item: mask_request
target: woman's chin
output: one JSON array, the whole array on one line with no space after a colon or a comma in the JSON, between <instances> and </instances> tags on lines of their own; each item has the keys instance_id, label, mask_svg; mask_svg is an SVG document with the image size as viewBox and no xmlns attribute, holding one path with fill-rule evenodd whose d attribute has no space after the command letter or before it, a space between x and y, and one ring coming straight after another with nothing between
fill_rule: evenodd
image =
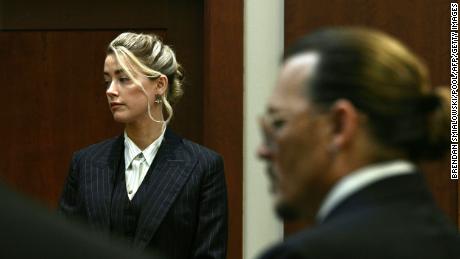
<instances>
[{"instance_id":1,"label":"woman's chin","mask_svg":"<svg viewBox=\"0 0 460 259\"><path fill-rule=\"evenodd\" d=\"M127 117L120 114L115 113L114 115L113 113L113 118L115 122L120 123L121 123L125 124L130 122L131 121L130 118Z\"/></svg>"}]
</instances>

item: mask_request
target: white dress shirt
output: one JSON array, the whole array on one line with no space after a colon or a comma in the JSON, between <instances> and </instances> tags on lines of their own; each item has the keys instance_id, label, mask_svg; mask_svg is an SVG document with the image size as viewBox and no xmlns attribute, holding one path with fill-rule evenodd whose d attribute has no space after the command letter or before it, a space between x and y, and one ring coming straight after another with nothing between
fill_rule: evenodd
<instances>
[{"instance_id":1,"label":"white dress shirt","mask_svg":"<svg viewBox=\"0 0 460 259\"><path fill-rule=\"evenodd\" d=\"M330 212L341 202L348 197L367 186L373 183L388 177L413 173L415 172L415 165L405 160L394 160L386 162L370 165L359 169L346 176L340 180L334 186L323 201L317 215L317 219L319 222L323 221Z\"/></svg>"},{"instance_id":2,"label":"white dress shirt","mask_svg":"<svg viewBox=\"0 0 460 259\"><path fill-rule=\"evenodd\" d=\"M125 165L125 176L127 192L129 199L132 200L132 199L139 188L147 173L149 168L153 161L158 151L164 137L165 130L163 130L162 134L153 142L146 148L142 150L129 138L126 132L124 134L124 143L125 147L124 151Z\"/></svg>"}]
</instances>

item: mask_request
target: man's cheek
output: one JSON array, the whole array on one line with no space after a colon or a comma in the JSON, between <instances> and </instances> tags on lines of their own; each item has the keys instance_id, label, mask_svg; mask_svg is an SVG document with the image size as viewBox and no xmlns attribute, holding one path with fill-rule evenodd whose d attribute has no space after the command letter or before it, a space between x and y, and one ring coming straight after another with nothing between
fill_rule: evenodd
<instances>
[{"instance_id":1,"label":"man's cheek","mask_svg":"<svg viewBox=\"0 0 460 259\"><path fill-rule=\"evenodd\" d=\"M298 138L294 138L293 136L286 136L284 137L279 139L278 144L278 152L281 157L283 157L283 161L285 159L289 159L301 155L297 152L301 151L301 148L302 144L300 143Z\"/></svg>"}]
</instances>

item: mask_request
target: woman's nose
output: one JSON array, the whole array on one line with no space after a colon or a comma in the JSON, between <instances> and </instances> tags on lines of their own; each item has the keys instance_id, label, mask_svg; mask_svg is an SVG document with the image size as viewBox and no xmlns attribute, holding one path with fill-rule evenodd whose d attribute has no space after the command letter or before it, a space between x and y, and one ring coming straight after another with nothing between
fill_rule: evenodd
<instances>
[{"instance_id":1,"label":"woman's nose","mask_svg":"<svg viewBox=\"0 0 460 259\"><path fill-rule=\"evenodd\" d=\"M112 80L109 84L108 89L107 87L106 94L109 96L118 96L118 90L116 86L116 83L113 81Z\"/></svg>"}]
</instances>

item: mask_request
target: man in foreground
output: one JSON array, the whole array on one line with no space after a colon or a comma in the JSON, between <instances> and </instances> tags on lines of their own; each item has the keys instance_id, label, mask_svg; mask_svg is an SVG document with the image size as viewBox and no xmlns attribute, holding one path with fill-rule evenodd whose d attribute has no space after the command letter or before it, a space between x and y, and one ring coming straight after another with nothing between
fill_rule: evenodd
<instances>
[{"instance_id":1,"label":"man in foreground","mask_svg":"<svg viewBox=\"0 0 460 259\"><path fill-rule=\"evenodd\" d=\"M265 139L258 152L260 157L266 161L275 192L277 213L284 219L296 218L313 219L317 224L264 253L261 258L429 258L459 258L460 243L458 233L436 206L423 178L416 165L418 161L437 158L449 148L449 133L439 126L448 124L449 118L438 95L430 87L426 68L415 55L396 40L380 32L358 28L333 28L319 31L305 37L292 46L285 54L277 84L268 103L267 114L260 120Z\"/></svg>"}]
</instances>

